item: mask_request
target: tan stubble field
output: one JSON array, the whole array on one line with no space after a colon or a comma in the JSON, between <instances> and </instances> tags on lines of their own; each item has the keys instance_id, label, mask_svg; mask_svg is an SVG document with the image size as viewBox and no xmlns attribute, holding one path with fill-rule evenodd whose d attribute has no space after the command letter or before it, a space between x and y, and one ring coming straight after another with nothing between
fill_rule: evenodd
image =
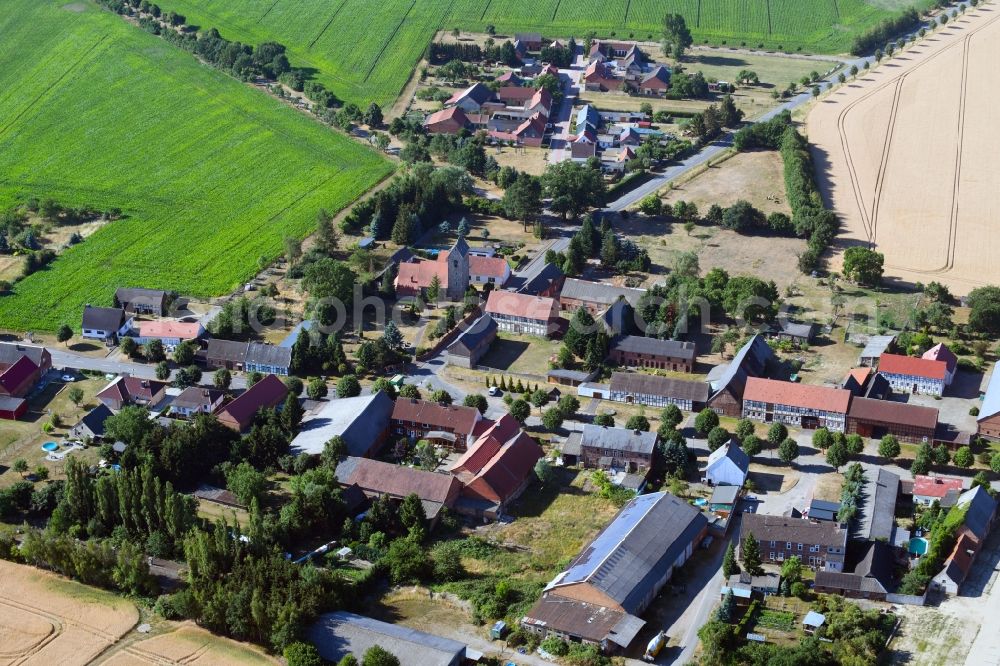
<instances>
[{"instance_id":1,"label":"tan stubble field","mask_svg":"<svg viewBox=\"0 0 1000 666\"><path fill-rule=\"evenodd\" d=\"M993 4L970 11L909 47L900 54L821 100L808 115L807 128L822 189L843 223L833 267L840 266L840 251L851 245L870 244L885 255L886 275L907 282L941 281L961 295L982 284L1000 283L1000 242L993 231L998 222L997 195L1000 191L1000 132L996 124L1000 93L1000 10Z\"/></svg>"}]
</instances>

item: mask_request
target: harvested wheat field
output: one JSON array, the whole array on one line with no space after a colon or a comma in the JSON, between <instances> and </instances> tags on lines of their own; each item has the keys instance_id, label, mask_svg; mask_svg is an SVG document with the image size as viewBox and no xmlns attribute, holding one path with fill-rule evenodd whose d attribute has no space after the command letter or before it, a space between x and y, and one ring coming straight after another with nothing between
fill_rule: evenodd
<instances>
[{"instance_id":1,"label":"harvested wheat field","mask_svg":"<svg viewBox=\"0 0 1000 666\"><path fill-rule=\"evenodd\" d=\"M992 231L1000 214L996 193L1000 192L1000 152L997 148L996 108L1000 102L1000 12L993 4L967 12L854 82L841 87L815 106L808 117L807 126L821 188L843 223L838 248L869 243L885 256L886 276L905 282L941 281L961 295L982 284L1000 282L1000 238Z\"/></svg>"},{"instance_id":2,"label":"harvested wheat field","mask_svg":"<svg viewBox=\"0 0 1000 666\"><path fill-rule=\"evenodd\" d=\"M0 560L0 666L15 665L54 665L67 666L87 664L115 643L135 625L140 615L133 604L112 594L76 583L50 573Z\"/></svg>"},{"instance_id":3,"label":"harvested wheat field","mask_svg":"<svg viewBox=\"0 0 1000 666\"><path fill-rule=\"evenodd\" d=\"M281 663L267 655L258 647L217 636L190 623L166 623L158 628L174 630L123 646L105 659L96 662L102 666L119 666L175 664L202 666L225 664L256 666L271 666Z\"/></svg>"}]
</instances>

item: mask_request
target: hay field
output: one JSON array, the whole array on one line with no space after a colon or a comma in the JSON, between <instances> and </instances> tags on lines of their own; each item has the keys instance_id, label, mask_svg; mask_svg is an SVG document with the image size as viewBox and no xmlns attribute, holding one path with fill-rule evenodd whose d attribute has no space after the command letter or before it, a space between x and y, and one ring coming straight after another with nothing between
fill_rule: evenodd
<instances>
[{"instance_id":1,"label":"hay field","mask_svg":"<svg viewBox=\"0 0 1000 666\"><path fill-rule=\"evenodd\" d=\"M68 666L87 664L115 643L137 623L140 615L133 604L112 594L76 583L47 572L0 560L0 665L52 665Z\"/></svg>"},{"instance_id":2,"label":"hay field","mask_svg":"<svg viewBox=\"0 0 1000 666\"><path fill-rule=\"evenodd\" d=\"M167 629L175 629L121 647L95 663L105 666L127 666L171 664L183 664L193 666L213 666L219 664L228 664L254 666L272 666L280 664L278 660L267 655L258 647L217 636L191 623L165 623Z\"/></svg>"},{"instance_id":3,"label":"hay field","mask_svg":"<svg viewBox=\"0 0 1000 666\"><path fill-rule=\"evenodd\" d=\"M823 193L844 222L839 247L870 243L885 255L886 275L904 282L941 281L961 295L982 284L1000 282L1000 268L995 261L1000 245L992 227L1000 212L995 195L1000 191L1000 154L996 149L995 108L1000 99L1000 13L994 4L968 12L852 84L844 86L815 106L808 118L808 131Z\"/></svg>"}]
</instances>

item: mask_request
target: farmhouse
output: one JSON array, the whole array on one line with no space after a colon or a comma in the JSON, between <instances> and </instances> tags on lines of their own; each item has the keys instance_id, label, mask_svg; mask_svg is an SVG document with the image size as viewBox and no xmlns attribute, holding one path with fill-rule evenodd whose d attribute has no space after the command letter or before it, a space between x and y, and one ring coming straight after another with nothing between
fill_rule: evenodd
<instances>
[{"instance_id":1,"label":"farmhouse","mask_svg":"<svg viewBox=\"0 0 1000 666\"><path fill-rule=\"evenodd\" d=\"M107 418L113 415L111 411L106 405L102 404L91 410L76 424L70 429L70 436L74 438L82 440L88 438L92 440L98 440L104 438L104 424Z\"/></svg>"},{"instance_id":2,"label":"farmhouse","mask_svg":"<svg viewBox=\"0 0 1000 666\"><path fill-rule=\"evenodd\" d=\"M706 405L721 415L737 417L741 415L744 390L748 378L764 376L769 365L776 359L773 352L762 336L756 335L734 355L730 364L717 366L708 374L708 381L711 387L711 394Z\"/></svg>"},{"instance_id":3,"label":"farmhouse","mask_svg":"<svg viewBox=\"0 0 1000 666\"><path fill-rule=\"evenodd\" d=\"M704 515L686 502L666 492L659 492L639 496L630 501L563 572L547 585L541 599L521 618L522 627L543 637L553 635L562 639L596 645L606 652L621 652L628 648L645 623L639 616L670 579L675 569L685 563L707 532L708 522Z\"/></svg>"},{"instance_id":4,"label":"farmhouse","mask_svg":"<svg viewBox=\"0 0 1000 666\"><path fill-rule=\"evenodd\" d=\"M521 495L534 477L534 465L545 454L536 441L523 431L517 421L509 415L504 415L483 432L465 454L461 456L449 470L462 484L461 497L455 507L457 512L479 518L496 519L502 514L507 505Z\"/></svg>"},{"instance_id":5,"label":"farmhouse","mask_svg":"<svg viewBox=\"0 0 1000 666\"><path fill-rule=\"evenodd\" d=\"M542 45L542 34L535 32L529 32L525 33L515 33L514 40L519 42L530 51L537 51L541 49Z\"/></svg>"},{"instance_id":6,"label":"farmhouse","mask_svg":"<svg viewBox=\"0 0 1000 666\"><path fill-rule=\"evenodd\" d=\"M587 67L582 77L586 91L593 91L604 92L620 90L623 84L622 80L616 77L611 68L605 63L595 59Z\"/></svg>"},{"instance_id":7,"label":"farmhouse","mask_svg":"<svg viewBox=\"0 0 1000 666\"><path fill-rule=\"evenodd\" d=\"M693 372L696 355L696 348L694 343L629 335L617 340L611 347L610 358L617 365L658 369L689 373Z\"/></svg>"},{"instance_id":8,"label":"farmhouse","mask_svg":"<svg viewBox=\"0 0 1000 666\"><path fill-rule=\"evenodd\" d=\"M511 274L510 266L505 258L496 256L487 257L476 254L471 254L468 259L469 267L469 277L472 284L477 285L492 284L496 289L504 286L510 278ZM447 253L442 253L444 257L446 261Z\"/></svg>"},{"instance_id":9,"label":"farmhouse","mask_svg":"<svg viewBox=\"0 0 1000 666\"><path fill-rule=\"evenodd\" d=\"M486 311L496 322L500 330L514 333L547 337L558 329L559 311L558 302L551 298L539 297L506 291L491 291L487 300Z\"/></svg>"},{"instance_id":10,"label":"farmhouse","mask_svg":"<svg viewBox=\"0 0 1000 666\"><path fill-rule=\"evenodd\" d=\"M597 468L607 470L624 470L632 473L639 472L646 473L652 468L656 447L657 433L588 424L583 427L580 442L580 460L585 468Z\"/></svg>"},{"instance_id":11,"label":"farmhouse","mask_svg":"<svg viewBox=\"0 0 1000 666\"><path fill-rule=\"evenodd\" d=\"M704 482L714 485L724 485L742 487L746 480L750 461L749 457L734 440L718 448L709 455L706 466L702 474Z\"/></svg>"},{"instance_id":12,"label":"farmhouse","mask_svg":"<svg viewBox=\"0 0 1000 666\"><path fill-rule=\"evenodd\" d=\"M377 455L388 438L391 418L394 407L393 400L383 391L378 390L377 394L330 400L316 413L305 418L298 433L291 443L291 452L295 455L303 454L318 455L323 452L326 442L337 436L343 438L349 456L366 457Z\"/></svg>"},{"instance_id":13,"label":"farmhouse","mask_svg":"<svg viewBox=\"0 0 1000 666\"><path fill-rule=\"evenodd\" d=\"M171 411L181 416L190 418L200 413L207 414L212 414L221 406L225 398L225 393L217 389L198 386L191 386L183 390L171 403Z\"/></svg>"},{"instance_id":14,"label":"farmhouse","mask_svg":"<svg viewBox=\"0 0 1000 666\"><path fill-rule=\"evenodd\" d=\"M129 405L136 405L153 409L162 402L166 395L167 383L139 378L127 375L122 375L117 377L102 389L96 396L99 401L110 409L116 412Z\"/></svg>"},{"instance_id":15,"label":"farmhouse","mask_svg":"<svg viewBox=\"0 0 1000 666\"><path fill-rule=\"evenodd\" d=\"M914 503L929 506L935 501L939 502L940 506L945 507L954 506L964 486L962 478L921 475L916 475L913 482L913 489L912 494Z\"/></svg>"},{"instance_id":16,"label":"farmhouse","mask_svg":"<svg viewBox=\"0 0 1000 666\"><path fill-rule=\"evenodd\" d=\"M286 376L290 374L292 351L291 347L280 345L272 345L253 342L239 342L212 338L208 342L205 357L207 367L212 368L224 368L233 370Z\"/></svg>"},{"instance_id":17,"label":"farmhouse","mask_svg":"<svg viewBox=\"0 0 1000 666\"><path fill-rule=\"evenodd\" d=\"M670 70L661 65L656 67L645 75L637 82L631 85L639 94L649 96L664 96L669 89L670 85Z\"/></svg>"},{"instance_id":18,"label":"farmhouse","mask_svg":"<svg viewBox=\"0 0 1000 666\"><path fill-rule=\"evenodd\" d=\"M427 133L432 134L450 134L455 135L471 127L471 123L467 115L460 106L446 108L431 114L424 120L424 127Z\"/></svg>"},{"instance_id":19,"label":"farmhouse","mask_svg":"<svg viewBox=\"0 0 1000 666\"><path fill-rule=\"evenodd\" d=\"M848 535L848 528L832 521L817 521L808 519L747 513L743 515L740 541L750 536L757 540L762 559L766 562L779 563L793 556L798 556L803 563L816 570L843 571Z\"/></svg>"},{"instance_id":20,"label":"farmhouse","mask_svg":"<svg viewBox=\"0 0 1000 666\"><path fill-rule=\"evenodd\" d=\"M573 311L580 307L585 307L592 316L596 316L622 298L635 308L642 296L646 293L646 289L640 289L621 287L572 278L566 278L560 296L560 304L564 310Z\"/></svg>"},{"instance_id":21,"label":"farmhouse","mask_svg":"<svg viewBox=\"0 0 1000 666\"><path fill-rule=\"evenodd\" d=\"M642 404L657 407L664 407L671 404L688 411L698 411L703 408L709 395L709 387L705 382L679 379L636 373L616 372L612 374L609 392L610 399L619 402Z\"/></svg>"},{"instance_id":22,"label":"farmhouse","mask_svg":"<svg viewBox=\"0 0 1000 666\"><path fill-rule=\"evenodd\" d=\"M496 338L498 326L490 314L485 314L480 317L467 329L460 334L446 349L446 357L449 364L467 368L475 368L480 360L489 350Z\"/></svg>"},{"instance_id":23,"label":"farmhouse","mask_svg":"<svg viewBox=\"0 0 1000 666\"><path fill-rule=\"evenodd\" d=\"M789 425L810 429L823 427L836 432L844 432L851 393L844 389L801 384L751 377L747 379L743 399L743 417L766 423L779 422Z\"/></svg>"},{"instance_id":24,"label":"farmhouse","mask_svg":"<svg viewBox=\"0 0 1000 666\"><path fill-rule=\"evenodd\" d=\"M493 91L483 83L477 82L465 90L457 92L445 102L445 107L455 107L466 113L480 113L485 105L494 100L495 96Z\"/></svg>"},{"instance_id":25,"label":"farmhouse","mask_svg":"<svg viewBox=\"0 0 1000 666\"><path fill-rule=\"evenodd\" d=\"M863 555L851 572L816 571L814 589L819 593L836 594L850 598L859 598L883 601L892 588L893 570L894 565L891 546L877 541L872 541L866 545Z\"/></svg>"},{"instance_id":26,"label":"farmhouse","mask_svg":"<svg viewBox=\"0 0 1000 666\"><path fill-rule=\"evenodd\" d=\"M416 494L421 501L427 518L433 525L436 521L442 508L452 508L458 499L461 489L461 484L458 479L450 474L431 472L360 457L348 457L336 467L336 477L342 485L357 485L371 500L385 495L396 501L401 501L410 494Z\"/></svg>"},{"instance_id":27,"label":"farmhouse","mask_svg":"<svg viewBox=\"0 0 1000 666\"><path fill-rule=\"evenodd\" d=\"M283 403L288 393L287 387L276 375L270 374L259 381L220 410L217 417L220 423L236 431L243 431L249 428L260 410L274 408Z\"/></svg>"},{"instance_id":28,"label":"farmhouse","mask_svg":"<svg viewBox=\"0 0 1000 666\"><path fill-rule=\"evenodd\" d=\"M945 385L950 385L953 381L957 368L958 362L958 358L947 346L942 343L938 343L932 347L922 355L922 359L934 361L943 361L946 365Z\"/></svg>"},{"instance_id":29,"label":"farmhouse","mask_svg":"<svg viewBox=\"0 0 1000 666\"><path fill-rule=\"evenodd\" d=\"M458 451L465 451L475 440L477 426L483 417L476 408L454 405L448 405L408 398L398 398L395 402L391 415L391 430L395 435L408 437L412 440L427 439Z\"/></svg>"},{"instance_id":30,"label":"farmhouse","mask_svg":"<svg viewBox=\"0 0 1000 666\"><path fill-rule=\"evenodd\" d=\"M29 394L51 367L51 355L45 347L23 345L16 343L0 343L0 396L4 397L21 398Z\"/></svg>"},{"instance_id":31,"label":"farmhouse","mask_svg":"<svg viewBox=\"0 0 1000 666\"><path fill-rule=\"evenodd\" d=\"M96 307L87 304L84 309L82 319L82 337L104 341L107 345L115 343L119 337L128 333L132 329L133 318L120 308Z\"/></svg>"},{"instance_id":32,"label":"farmhouse","mask_svg":"<svg viewBox=\"0 0 1000 666\"><path fill-rule=\"evenodd\" d=\"M846 433L855 433L867 438L879 439L886 435L894 435L902 441L920 443L933 441L938 423L938 410L934 408L886 400L875 400L855 396L851 401L848 413Z\"/></svg>"},{"instance_id":33,"label":"farmhouse","mask_svg":"<svg viewBox=\"0 0 1000 666\"><path fill-rule=\"evenodd\" d=\"M464 663L468 655L464 644L403 626L399 624L391 624L345 611L322 614L306 631L306 637L315 646L324 660L336 664L349 655L353 655L359 662L366 651L376 645L397 657L401 666L459 666Z\"/></svg>"},{"instance_id":34,"label":"farmhouse","mask_svg":"<svg viewBox=\"0 0 1000 666\"><path fill-rule=\"evenodd\" d=\"M155 321L139 321L136 326L137 334L135 339L138 344L146 344L154 340L160 340L166 349L171 350L186 341L196 341L205 334L205 330L200 322L186 322L166 320L157 320Z\"/></svg>"},{"instance_id":35,"label":"farmhouse","mask_svg":"<svg viewBox=\"0 0 1000 666\"><path fill-rule=\"evenodd\" d=\"M947 363L941 360L933 360L894 354L883 353L880 357L878 369L895 391L908 394L916 393L942 397L948 374Z\"/></svg>"},{"instance_id":36,"label":"farmhouse","mask_svg":"<svg viewBox=\"0 0 1000 666\"><path fill-rule=\"evenodd\" d=\"M957 594L959 588L967 577L984 541L991 531L996 518L997 502L984 487L976 487L962 494L956 504L965 511L963 523L957 533L957 540L953 549L944 563L942 571L933 578L931 584L934 588L949 594Z\"/></svg>"},{"instance_id":37,"label":"farmhouse","mask_svg":"<svg viewBox=\"0 0 1000 666\"><path fill-rule=\"evenodd\" d=\"M126 313L134 315L145 315L166 316L169 302L169 296L166 291L140 288L118 288L114 294L114 307L122 308Z\"/></svg>"},{"instance_id":38,"label":"farmhouse","mask_svg":"<svg viewBox=\"0 0 1000 666\"><path fill-rule=\"evenodd\" d=\"M1000 371L995 364L979 410L979 414L977 418L977 435L992 440L1000 440Z\"/></svg>"}]
</instances>

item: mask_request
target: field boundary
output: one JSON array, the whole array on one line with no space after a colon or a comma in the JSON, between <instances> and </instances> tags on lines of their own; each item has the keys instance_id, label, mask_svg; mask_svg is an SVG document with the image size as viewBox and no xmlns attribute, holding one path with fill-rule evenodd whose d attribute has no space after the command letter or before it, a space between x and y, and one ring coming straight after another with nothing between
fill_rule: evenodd
<instances>
[{"instance_id":1,"label":"field boundary","mask_svg":"<svg viewBox=\"0 0 1000 666\"><path fill-rule=\"evenodd\" d=\"M257 23L260 24L263 20L274 8L282 0L275 0L262 15L258 18Z\"/></svg>"}]
</instances>

